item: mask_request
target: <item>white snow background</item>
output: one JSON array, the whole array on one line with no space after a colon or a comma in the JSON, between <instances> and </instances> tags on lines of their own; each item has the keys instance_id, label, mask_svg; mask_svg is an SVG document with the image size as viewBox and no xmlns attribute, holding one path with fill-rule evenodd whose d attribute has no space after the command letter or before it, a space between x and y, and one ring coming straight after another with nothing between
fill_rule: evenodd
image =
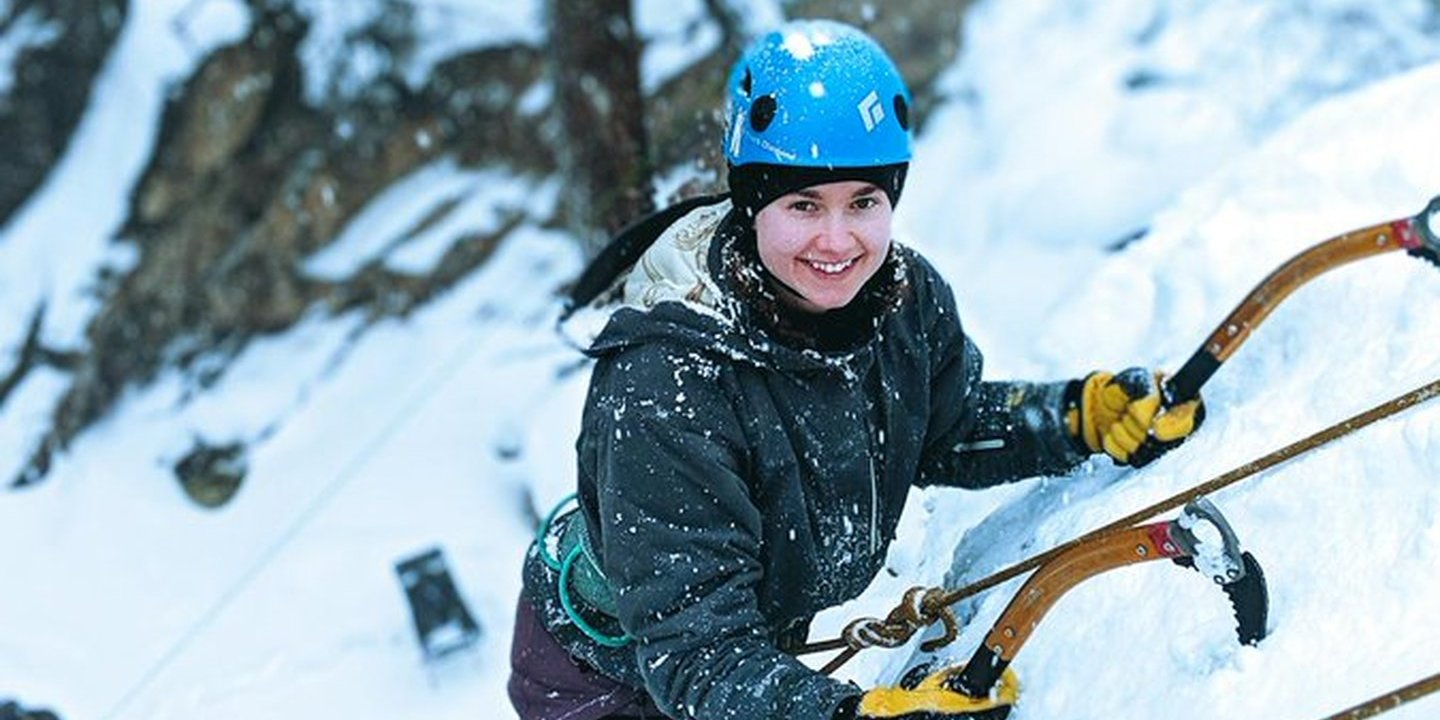
<instances>
[{"instance_id":1,"label":"white snow background","mask_svg":"<svg viewBox=\"0 0 1440 720\"><path fill-rule=\"evenodd\" d=\"M40 487L0 494L0 694L80 720L192 718L513 718L504 694L510 624L532 517L568 492L585 372L572 372L578 355L553 334L554 291L580 268L572 238L528 227L504 244L484 269L412 317L360 333L360 317L316 315L289 332L254 343L210 390L175 372L133 393L62 456ZM897 218L898 236L929 255L956 288L967 329L987 352L987 376L1053 379L1136 364L1175 370L1253 285L1292 254L1342 231L1416 213L1440 188L1440 28L1431 2L1346 0L1033 2L988 0L967 16L963 53L941 82L947 99L926 125ZM1024 688L1015 719L1322 717L1440 669L1440 401L1431 401L1213 497L1269 575L1272 634L1255 648L1236 646L1225 597L1197 575L1157 562L1116 571L1079 586L1056 605L1014 663ZM861 599L821 616L812 637L830 637L853 616L885 614L906 586L964 583L1229 469L1440 376L1440 270L1397 253L1340 269L1306 285L1279 308L1205 387L1209 419L1186 446L1138 473L1095 461L1068 477L1035 479L984 492L914 492L888 567ZM112 238L154 137L167 84L187 75L207 50L243 34L248 15L238 0L135 2L73 143L42 189L0 233L0 367L10 367L35 304L48 301L47 343L62 347L82 341L96 271L134 261ZM438 162L386 193L306 269L327 276L378 256L397 269L424 269L452 238L491 223L505 206L547 207L559 189ZM438 544L485 634L477 649L430 667L422 664L393 562ZM417 60L416 74L447 52L538 36L538 3L426 1L436 49ZM237 498L219 512L186 501L169 468L196 437L251 442L249 474ZM700 2L641 0L648 87L692 56L685 42L712 43ZM32 373L0 413L0 477L14 477L66 382L49 370ZM966 658L1017 587L1018 579L961 606L974 621L944 657ZM464 196L453 224L402 244L386 221ZM916 659L911 651L869 650L841 674L863 685L891 681ZM1428 697L1386 717L1440 718L1440 697ZM46 41L34 31L0 39L0 61L14 56L12 44ZM315 3L333 28L346 22L341 3ZM751 12L778 18L774 4L755 1ZM322 80L324 58L306 59Z\"/></svg>"}]
</instances>

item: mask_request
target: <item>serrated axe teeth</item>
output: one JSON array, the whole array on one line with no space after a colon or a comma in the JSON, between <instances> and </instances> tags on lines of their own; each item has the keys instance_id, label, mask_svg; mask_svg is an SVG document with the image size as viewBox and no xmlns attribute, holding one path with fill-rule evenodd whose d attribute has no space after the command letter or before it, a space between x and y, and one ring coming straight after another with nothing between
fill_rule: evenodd
<instances>
[{"instance_id":1,"label":"serrated axe teeth","mask_svg":"<svg viewBox=\"0 0 1440 720\"><path fill-rule=\"evenodd\" d=\"M1415 224L1421 237L1422 243L1433 255L1428 259L1439 264L1434 254L1440 254L1440 196L1435 196L1417 218Z\"/></svg>"}]
</instances>

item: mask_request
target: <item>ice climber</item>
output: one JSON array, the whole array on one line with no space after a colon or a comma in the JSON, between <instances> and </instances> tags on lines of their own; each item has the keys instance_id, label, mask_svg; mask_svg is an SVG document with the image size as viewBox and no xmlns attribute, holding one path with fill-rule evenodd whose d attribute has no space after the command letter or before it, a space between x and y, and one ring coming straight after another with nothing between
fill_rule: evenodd
<instances>
[{"instance_id":1,"label":"ice climber","mask_svg":"<svg viewBox=\"0 0 1440 720\"><path fill-rule=\"evenodd\" d=\"M911 157L909 92L894 63L874 40L854 27L827 21L794 21L762 37L744 52L728 76L727 128L721 142L728 162L728 194L671 208L640 225L650 249L615 279L624 296L587 352L595 360L578 443L577 510L552 518L527 556L514 637L509 695L521 719L664 718L818 720L891 717L966 718L934 692L865 689L826 677L786 653L803 642L813 615L857 596L881 569L907 494L914 485L982 488L1031 476L1064 474L1094 452L1136 466L1183 442L1204 414L1198 400L1163 410L1154 372L1136 369L1051 383L982 380L982 354L964 333L950 286L921 255L891 239L892 219Z\"/></svg>"}]
</instances>

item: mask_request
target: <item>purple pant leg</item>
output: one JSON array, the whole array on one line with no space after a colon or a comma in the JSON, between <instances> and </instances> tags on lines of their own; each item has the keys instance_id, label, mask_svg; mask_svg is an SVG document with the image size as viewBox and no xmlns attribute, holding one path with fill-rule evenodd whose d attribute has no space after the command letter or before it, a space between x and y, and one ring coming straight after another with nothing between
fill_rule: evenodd
<instances>
[{"instance_id":1,"label":"purple pant leg","mask_svg":"<svg viewBox=\"0 0 1440 720\"><path fill-rule=\"evenodd\" d=\"M615 716L664 718L655 709L644 692L607 678L571 656L541 624L533 607L522 597L518 602L511 653L511 674L507 688L510 699L521 720L598 720Z\"/></svg>"}]
</instances>

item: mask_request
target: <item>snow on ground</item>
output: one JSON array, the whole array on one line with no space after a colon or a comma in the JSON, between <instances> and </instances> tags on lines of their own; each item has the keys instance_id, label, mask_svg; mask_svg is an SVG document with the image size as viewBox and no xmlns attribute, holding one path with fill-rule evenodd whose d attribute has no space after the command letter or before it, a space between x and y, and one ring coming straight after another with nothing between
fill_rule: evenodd
<instances>
[{"instance_id":1,"label":"snow on ground","mask_svg":"<svg viewBox=\"0 0 1440 720\"><path fill-rule=\"evenodd\" d=\"M1429 405L1367 430L1214 497L1270 575L1272 636L1256 649L1236 647L1223 598L1204 582L1167 567L1133 568L1084 586L1060 604L1016 664L1032 691L1026 717L1137 717L1134 707L1164 708L1171 717L1319 717L1440 670L1440 629L1429 619L1433 598L1440 597L1440 490L1432 481L1440 467L1440 405ZM1055 366L1118 367L1134 361L1176 370L1216 324L1272 268L1309 245L1352 228L1416 214L1440 187L1440 146L1432 141L1439 113L1427 101L1440 91L1440 64L1325 104L1278 134L1271 142L1197 186L1158 218L1151 236L1101 263L1073 303L1028 335L1035 356ZM1037 483L1012 503L1002 529L983 523L959 542L955 556L982 567L949 574L946 582L955 586L1216 475L1440 376L1440 357L1433 339L1440 331L1440 269L1398 253L1339 270L1304 287L1272 315L1205 388L1211 410L1203 432L1163 462L1134 474L1098 467L1094 474ZM983 598L976 625L958 643L966 657L1009 597L1003 590ZM956 544L944 529L921 553L945 555ZM1036 543L1028 549L993 542L1022 528ZM1141 666L1146 676L1164 678L1154 688L1135 680ZM1412 717L1431 717L1440 707L1433 700Z\"/></svg>"},{"instance_id":2,"label":"snow on ground","mask_svg":"<svg viewBox=\"0 0 1440 720\"><path fill-rule=\"evenodd\" d=\"M94 294L95 276L103 268L121 271L134 263L135 248L111 241L128 208L128 188L136 181L152 149L154 137L137 129L158 127L168 84L184 80L209 50L244 35L249 18L238 4L223 0L198 6L178 0L155 1L134 7L111 55L95 81L91 109L81 121L65 153L38 190L0 230L0 321L0 367L13 368L33 314L42 303L45 309L42 340L51 348L71 348L83 342L84 328L99 306ZM53 372L40 372L19 387L5 412L16 416L0 426L0 474L14 478L42 433L34 419L47 416L64 390L64 380Z\"/></svg>"},{"instance_id":3,"label":"snow on ground","mask_svg":"<svg viewBox=\"0 0 1440 720\"><path fill-rule=\"evenodd\" d=\"M460 169L452 157L444 157L423 167L398 180L365 207L331 244L306 260L304 270L313 277L337 281L355 274L368 264L378 262L391 270L417 275L429 275L456 240L470 236L497 234L512 214L527 214L531 217L546 217L552 213L558 189L556 182L548 182L537 188L534 182L498 170L474 171ZM440 219L413 234L407 233L434 215Z\"/></svg>"},{"instance_id":4,"label":"snow on ground","mask_svg":"<svg viewBox=\"0 0 1440 720\"><path fill-rule=\"evenodd\" d=\"M1005 371L1028 375L1072 372L1034 361L1031 343L996 342L1016 334L1010 326L1034 326L1065 306L1109 246L1141 233L1180 192L1247 151L1317 101L1401 69L1440 57L1432 9L1421 0L1376 5L1352 0L1256 3L1234 0L1201 3L1120 0L1104 3L984 2L974 7L965 24L964 54L941 83L953 99L933 117L913 167L898 217L902 235L931 255L957 285L970 330Z\"/></svg>"},{"instance_id":5,"label":"snow on ground","mask_svg":"<svg viewBox=\"0 0 1440 720\"><path fill-rule=\"evenodd\" d=\"M576 253L566 237L525 227L479 273L409 319L365 329L359 316L313 317L292 332L253 344L209 391L176 372L135 393L60 459L46 484L0 497L0 696L52 707L68 718L510 717L503 688L519 561L536 513L567 492L585 372L573 372L576 354L551 332L553 290L577 271ZM929 124L900 211L901 235L928 254L951 280L993 375L1056 378L1137 363L1175 370L1254 283L1300 248L1355 227L1415 213L1440 189L1440 144L1434 143L1440 64L1395 74L1435 58L1440 42L1421 2L1192 3L1128 0L1108 4L983 2L966 23L967 51L946 79L953 98ZM1254 649L1235 646L1223 595L1197 575L1160 563L1124 569L1082 585L1058 604L1015 662L1025 693L1014 718L1321 717L1440 669L1440 628L1429 614L1440 591L1440 406L1431 402L1214 497L1270 577L1272 635ZM1151 468L1127 473L1098 461L1067 477L1030 480L983 492L936 490L913 494L890 565L863 598L822 616L814 637L828 637L855 615L883 615L906 586L962 583L1230 468L1440 375L1440 270L1397 254L1333 272L1295 293L1205 387L1210 419L1194 440ZM43 191L0 236L0 313L20 320L45 296L58 314L52 342L76 336L91 309L82 293L105 250L149 141L133 130L154 126L163 80L183 74L200 51L176 45L166 23L182 2L137 6L74 146ZM465 228L487 227L506 206L554 192L439 164L408 179L405 194L386 193L310 271L324 276L371 261L423 264L445 246L440 236L399 240L375 218L454 200ZM393 562L439 544L485 633L478 650L428 670L420 662ZM187 503L169 469L194 439L252 442L249 476L233 503L216 512ZM64 386L60 375L37 372L4 408L0 456L21 456L27 430ZM943 658L964 659L1018 584L1016 580L961 607L974 621ZM917 659L910 651L870 650L843 673L863 684L889 680ZM145 109L119 154L110 127L126 105ZM1440 700L1433 696L1386 717L1435 718ZM0 346L12 353L24 320L0 325ZM1139 228L1146 232L1116 253L1103 248ZM642 21L642 27L677 28L676 15ZM84 193L94 213L66 213Z\"/></svg>"},{"instance_id":6,"label":"snow on ground","mask_svg":"<svg viewBox=\"0 0 1440 720\"><path fill-rule=\"evenodd\" d=\"M295 331L250 347L213 392L186 402L187 379L173 375L135 397L61 461L46 484L0 505L7 547L38 548L0 558L0 575L34 592L6 594L1 615L42 621L34 637L8 625L0 642L0 673L7 691L53 703L69 717L188 717L299 716L301 707L360 717L468 717L502 699L504 634L518 589L518 562L529 535L523 470L505 464L487 439L503 434L508 419L545 391L554 369L571 360L565 349L538 343L535 328L547 313L546 291L578 269L569 239L533 229L503 246L490 265L411 322L387 322L352 341L359 318L314 319ZM487 634L487 652L454 682L439 684L421 666L392 562L440 543ZM246 485L221 513L202 511L185 502L169 470L193 435L214 441L259 440Z\"/></svg>"},{"instance_id":7,"label":"snow on ground","mask_svg":"<svg viewBox=\"0 0 1440 720\"><path fill-rule=\"evenodd\" d=\"M128 191L151 153L168 83L184 80L209 50L244 35L248 16L243 11L229 12L239 1L217 0L193 17L185 16L186 0L159 0L136 4L93 88L91 110L83 117L68 148L43 185L0 231L0 315L11 320L0 324L0 360L19 349L30 316L39 302L46 302L45 340L53 347L72 346L81 340L84 328L97 306L90 291L98 269L106 264L123 265L128 255L110 242L128 207Z\"/></svg>"},{"instance_id":8,"label":"snow on ground","mask_svg":"<svg viewBox=\"0 0 1440 720\"><path fill-rule=\"evenodd\" d=\"M706 21L706 9L700 0L681 1L663 0L665 8L647 8L642 6L637 14L637 30L649 43L642 57L641 75L644 79L644 92L651 93L673 77L673 73L714 51L721 39L720 29L714 24ZM659 5L661 0L642 0L642 5Z\"/></svg>"},{"instance_id":9,"label":"snow on ground","mask_svg":"<svg viewBox=\"0 0 1440 720\"><path fill-rule=\"evenodd\" d=\"M398 62L401 77L414 89L420 88L435 65L455 55L488 46L516 43L538 44L543 36L539 2L470 2L466 0L408 0L404 2L355 2L351 0L299 0L297 5L311 23L299 53L305 68L306 99L318 105L330 97L352 97ZM385 42L389 38L378 37L377 29L407 22L419 38L412 50L393 58L394 47Z\"/></svg>"}]
</instances>

